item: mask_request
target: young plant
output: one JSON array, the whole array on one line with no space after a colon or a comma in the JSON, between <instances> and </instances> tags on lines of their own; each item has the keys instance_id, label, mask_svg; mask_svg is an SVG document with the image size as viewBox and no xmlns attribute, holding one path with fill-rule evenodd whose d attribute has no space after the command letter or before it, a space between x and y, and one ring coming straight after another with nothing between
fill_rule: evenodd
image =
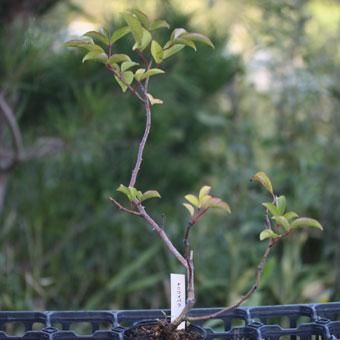
<instances>
[{"instance_id":1,"label":"young plant","mask_svg":"<svg viewBox=\"0 0 340 340\"><path fill-rule=\"evenodd\" d=\"M211 189L208 185L202 187L197 196L190 194L186 195L183 205L189 212L190 218L188 223L184 230L184 248L181 252L173 243L164 228L150 215L145 206L147 200L161 197L157 190L140 191L136 186L139 172L141 168L145 146L147 142L152 124L152 109L154 105L164 104L162 100L153 96L149 91L150 78L166 73L161 67L167 59L173 57L187 46L197 51L197 44L202 43L214 48L213 44L210 39L201 33L189 32L182 28L174 28L166 42L160 42L155 37L155 32L160 29L169 29L168 23L163 20L151 20L141 11L135 9L124 13L123 18L126 24L121 28L111 33L104 31L91 31L84 34L81 38L67 42L65 46L80 48L87 50L82 62L91 61L102 63L111 74L123 92L129 92L139 100L145 111L146 119L144 133L139 145L135 164L132 170L128 185L121 184L117 190L127 198L130 203L127 207L114 198L109 198L115 207L127 213L140 217L157 233L169 251L185 269L187 281L187 295L186 306L178 317L171 323L175 329L180 323L186 320L190 321L208 319L215 317L242 304L256 291L259 286L265 262L273 246L299 228L304 227L322 228L321 224L316 220L304 217L300 218L294 211L287 211L286 198L275 194L270 180L264 172L259 172L251 179L262 184L265 189L270 193L272 200L262 204L265 209L265 228L260 234L260 240L267 240L267 246L257 268L255 282L246 294L238 301L232 305L212 314L192 318L189 313L196 301L194 283L194 255L190 245L190 238L192 229L205 215L211 209L219 209L227 213L231 212L229 205L221 199L210 194ZM127 54L123 54L116 50L116 42L129 34L133 36L134 43L132 47L135 58L131 59Z\"/></svg>"}]
</instances>

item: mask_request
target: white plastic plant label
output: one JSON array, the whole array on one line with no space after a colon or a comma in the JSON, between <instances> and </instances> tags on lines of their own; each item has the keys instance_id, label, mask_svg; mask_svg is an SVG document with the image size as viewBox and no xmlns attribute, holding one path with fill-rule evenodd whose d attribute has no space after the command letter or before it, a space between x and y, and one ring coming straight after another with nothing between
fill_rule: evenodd
<instances>
[{"instance_id":1,"label":"white plastic plant label","mask_svg":"<svg viewBox=\"0 0 340 340\"><path fill-rule=\"evenodd\" d=\"M175 320L180 314L184 308L186 303L185 276L184 274L175 274L171 273L170 275L171 287L171 321ZM184 329L185 327L185 322L182 322L178 327L178 329Z\"/></svg>"}]
</instances>

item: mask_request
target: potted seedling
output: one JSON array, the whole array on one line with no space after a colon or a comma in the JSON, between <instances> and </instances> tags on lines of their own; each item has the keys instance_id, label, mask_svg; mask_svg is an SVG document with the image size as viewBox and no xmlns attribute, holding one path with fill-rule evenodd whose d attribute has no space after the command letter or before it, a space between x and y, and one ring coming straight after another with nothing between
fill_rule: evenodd
<instances>
[{"instance_id":1,"label":"potted seedling","mask_svg":"<svg viewBox=\"0 0 340 340\"><path fill-rule=\"evenodd\" d=\"M186 274L186 298L184 306L170 321L139 325L125 332L125 338L199 339L204 338L204 332L196 329L178 329L180 325L188 325L193 321L210 319L238 307L253 295L258 288L266 261L273 247L297 229L307 227L322 229L321 224L316 220L304 217L299 217L294 211L287 211L286 197L282 195L276 195L269 177L262 171L257 172L252 178L254 182L259 182L270 195L269 202L262 203L264 210L264 228L259 236L261 241L266 241L267 245L258 265L254 283L241 299L230 306L211 314L193 317L189 313L195 304L196 299L195 295L194 254L190 244L191 233L195 227L204 217L209 210L219 209L228 214L232 211L228 204L220 198L212 195L210 186L204 186L199 190L197 195L189 194L184 197L185 201L183 205L189 212L189 221L183 232L184 248L178 248L169 237L165 227L158 222L148 211L147 206L148 200L162 197L157 190L141 190L138 185L138 177L142 167L142 162L145 148L152 125L152 112L154 107L163 104L162 100L153 96L149 89L149 84L153 77L164 74L167 60L173 57L187 47L196 50L196 44L205 44L213 48L215 47L208 37L200 33L192 33L183 28L176 28L170 33L167 41L157 41L155 32L160 29L169 29L168 23L163 20L152 20L145 14L139 10L133 9L122 14L125 25L112 33L104 31L89 31L80 38L66 42L67 47L83 48L86 52L82 62L92 61L102 63L114 79L124 93L128 92L138 100L145 113L145 129L139 145L135 163L131 173L129 183L120 185L116 190L127 198L129 204L123 204L120 199L115 196L110 198L112 205L123 212L143 220L159 237L171 255L175 257L184 269ZM132 49L134 59L116 49L116 42L131 34L134 42Z\"/></svg>"}]
</instances>

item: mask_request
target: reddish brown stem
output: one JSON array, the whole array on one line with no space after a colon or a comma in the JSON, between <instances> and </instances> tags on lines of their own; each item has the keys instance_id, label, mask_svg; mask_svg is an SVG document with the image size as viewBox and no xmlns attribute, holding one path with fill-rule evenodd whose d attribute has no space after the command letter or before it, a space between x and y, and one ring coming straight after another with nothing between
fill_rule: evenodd
<instances>
[{"instance_id":1,"label":"reddish brown stem","mask_svg":"<svg viewBox=\"0 0 340 340\"><path fill-rule=\"evenodd\" d=\"M276 240L270 239L263 255L259 264L257 268L256 274L256 278L255 282L245 295L240 298L237 302L212 314L194 317L187 317L186 319L189 321L206 320L214 318L220 315L228 312L240 306L254 294L258 288L260 284L261 279L264 267L264 266L272 248L277 242Z\"/></svg>"},{"instance_id":2,"label":"reddish brown stem","mask_svg":"<svg viewBox=\"0 0 340 340\"><path fill-rule=\"evenodd\" d=\"M149 63L145 56L143 52L137 49L136 51L139 56L142 60L146 68L148 68Z\"/></svg>"}]
</instances>

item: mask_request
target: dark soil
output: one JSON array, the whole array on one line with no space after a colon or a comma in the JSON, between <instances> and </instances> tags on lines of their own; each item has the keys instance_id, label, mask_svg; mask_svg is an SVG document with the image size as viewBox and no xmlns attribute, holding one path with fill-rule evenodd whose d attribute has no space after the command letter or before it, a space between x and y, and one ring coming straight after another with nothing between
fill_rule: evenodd
<instances>
[{"instance_id":1,"label":"dark soil","mask_svg":"<svg viewBox=\"0 0 340 340\"><path fill-rule=\"evenodd\" d=\"M154 324L149 324L141 325L137 327L132 329L125 333L128 339L151 340L203 340L202 335L195 331L185 330L173 330L170 323L163 321L158 322L160 323Z\"/></svg>"}]
</instances>

